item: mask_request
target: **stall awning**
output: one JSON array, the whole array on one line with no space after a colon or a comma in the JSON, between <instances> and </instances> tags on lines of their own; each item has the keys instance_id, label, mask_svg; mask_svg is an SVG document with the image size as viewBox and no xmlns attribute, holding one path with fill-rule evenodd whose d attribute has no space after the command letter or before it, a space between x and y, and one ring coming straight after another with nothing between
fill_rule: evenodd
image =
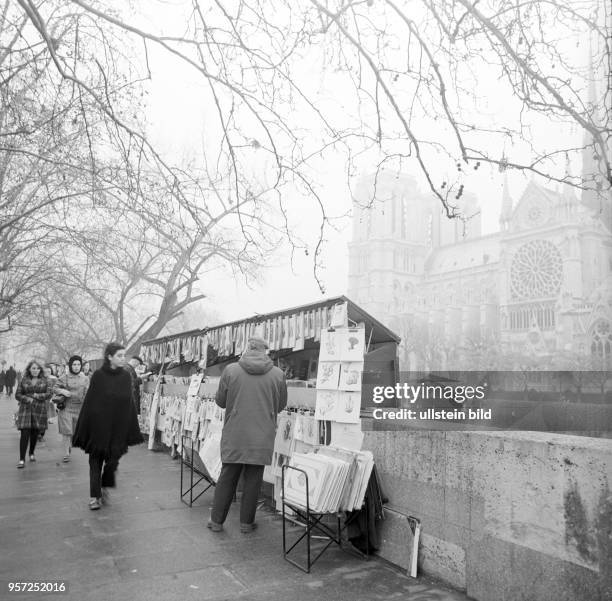
<instances>
[{"instance_id":1,"label":"stall awning","mask_svg":"<svg viewBox=\"0 0 612 601\"><path fill-rule=\"evenodd\" d=\"M398 344L401 338L345 296L338 296L313 303L249 317L198 330L191 331L144 342L141 353L146 360L160 362L167 357L173 360L198 361L207 357L207 349L210 344L219 357L229 357L242 352L249 336L258 335L265 338L273 351L287 350L300 350L308 340L318 341L321 329L329 326L333 311L345 307L349 325L364 323L368 343L373 345L389 342Z\"/></svg>"}]
</instances>

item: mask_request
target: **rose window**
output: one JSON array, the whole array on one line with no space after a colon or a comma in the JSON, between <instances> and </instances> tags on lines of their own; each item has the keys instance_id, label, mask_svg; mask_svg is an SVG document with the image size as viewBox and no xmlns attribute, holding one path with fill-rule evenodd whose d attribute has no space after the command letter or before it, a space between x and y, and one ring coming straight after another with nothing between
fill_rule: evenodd
<instances>
[{"instance_id":1,"label":"rose window","mask_svg":"<svg viewBox=\"0 0 612 601\"><path fill-rule=\"evenodd\" d=\"M560 289L562 278L562 261L561 256L555 245L550 242L542 240L535 240L522 245L515 254L512 261L510 272L511 291L513 299L542 298L548 298L556 296Z\"/></svg>"}]
</instances>

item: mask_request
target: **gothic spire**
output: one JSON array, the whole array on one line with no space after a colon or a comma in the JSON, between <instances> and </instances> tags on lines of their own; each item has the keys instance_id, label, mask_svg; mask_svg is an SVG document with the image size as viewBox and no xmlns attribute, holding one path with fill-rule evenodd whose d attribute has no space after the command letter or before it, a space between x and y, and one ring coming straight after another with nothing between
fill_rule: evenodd
<instances>
[{"instance_id":1,"label":"gothic spire","mask_svg":"<svg viewBox=\"0 0 612 601\"><path fill-rule=\"evenodd\" d=\"M508 180L507 169L504 173L503 188L502 202L500 216L500 226L502 230L508 229L509 222L512 216L513 206L513 202L510 194Z\"/></svg>"}]
</instances>

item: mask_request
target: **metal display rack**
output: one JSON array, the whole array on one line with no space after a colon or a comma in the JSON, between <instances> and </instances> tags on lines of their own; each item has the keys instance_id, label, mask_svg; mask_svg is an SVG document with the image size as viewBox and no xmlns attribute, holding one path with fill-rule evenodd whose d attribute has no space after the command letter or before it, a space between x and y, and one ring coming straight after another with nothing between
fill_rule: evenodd
<instances>
[{"instance_id":1,"label":"metal display rack","mask_svg":"<svg viewBox=\"0 0 612 601\"><path fill-rule=\"evenodd\" d=\"M182 448L180 455L181 468L180 473L180 485L181 501L191 507L196 500L209 489L217 484L209 475L198 453L194 453L193 440L191 437L183 435L181 440ZM194 497L194 490L203 482L205 487ZM187 471L189 477L187 482L184 472ZM185 441L189 441L189 449L187 449ZM198 476L194 483L194 474ZM184 499L189 494L189 500Z\"/></svg>"},{"instance_id":2,"label":"metal display rack","mask_svg":"<svg viewBox=\"0 0 612 601\"><path fill-rule=\"evenodd\" d=\"M354 553L367 560L369 555L352 546L348 547L343 544L342 534L355 519L359 513L355 512L342 523L343 512L313 512L310 508L308 474L302 469L287 465L282 466L281 485L282 523L283 553L285 560L306 573L310 573L312 567L328 548L335 544L346 552ZM286 501L285 496L285 474L288 469L298 471L305 477L306 487L306 508ZM295 523L295 516L303 521L304 531L290 546L287 540L287 521ZM292 557L298 545L302 540L306 540L306 564L301 563ZM326 541L313 558L312 542L313 538ZM331 517L335 518L335 528L323 523L322 519ZM286 509L288 506L295 515L289 518ZM369 549L369 537L366 530L366 549ZM363 504L362 511L368 511L367 503Z\"/></svg>"}]
</instances>

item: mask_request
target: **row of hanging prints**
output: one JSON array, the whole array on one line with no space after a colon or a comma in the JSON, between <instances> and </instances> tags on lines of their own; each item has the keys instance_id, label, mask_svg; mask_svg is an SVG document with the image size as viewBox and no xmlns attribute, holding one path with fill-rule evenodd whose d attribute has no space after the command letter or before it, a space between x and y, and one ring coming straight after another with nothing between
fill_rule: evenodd
<instances>
[{"instance_id":1,"label":"row of hanging prints","mask_svg":"<svg viewBox=\"0 0 612 601\"><path fill-rule=\"evenodd\" d=\"M296 351L304 349L305 340L312 339L318 342L320 334L326 324L342 325L341 321L346 319L347 303L340 303L332 307L325 306L284 316L279 316L267 319L262 322L249 322L210 329L205 333L199 333L150 344L143 347L142 356L145 361L159 363L165 360L179 361L181 360L198 362L207 358L207 349L209 345L221 356L228 357L245 348L248 338L255 335L265 339L271 350L290 349Z\"/></svg>"}]
</instances>

